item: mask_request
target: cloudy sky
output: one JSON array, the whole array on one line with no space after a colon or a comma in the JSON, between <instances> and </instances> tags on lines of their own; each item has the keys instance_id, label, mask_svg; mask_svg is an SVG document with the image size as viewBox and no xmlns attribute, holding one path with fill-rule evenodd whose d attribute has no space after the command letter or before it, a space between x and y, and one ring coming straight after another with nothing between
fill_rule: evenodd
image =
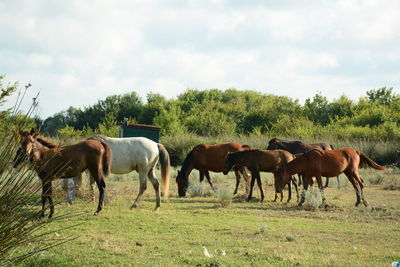
<instances>
[{"instance_id":1,"label":"cloudy sky","mask_svg":"<svg viewBox=\"0 0 400 267\"><path fill-rule=\"evenodd\" d=\"M157 92L171 99L189 88L206 89L217 88L221 89L234 88L290 96L301 101L319 92L331 99L338 98L342 93L356 100L368 90L385 86L393 87L396 92L400 92L400 1L370 0L283 1L203 0L162 0L158 1L108 0L85 1L79 0L60 1L50 0L0 0L0 74L6 74L7 81L19 81L21 86L29 82L33 85L29 92L28 97L40 90L40 108L37 115L45 118L70 106L81 107L93 104L109 95L136 91L145 102L147 92Z\"/></svg>"}]
</instances>

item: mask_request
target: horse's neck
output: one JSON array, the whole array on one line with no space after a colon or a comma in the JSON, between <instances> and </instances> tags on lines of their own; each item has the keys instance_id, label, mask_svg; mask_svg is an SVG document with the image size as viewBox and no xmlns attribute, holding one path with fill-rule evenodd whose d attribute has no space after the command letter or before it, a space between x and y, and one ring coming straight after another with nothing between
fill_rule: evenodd
<instances>
[{"instance_id":1,"label":"horse's neck","mask_svg":"<svg viewBox=\"0 0 400 267\"><path fill-rule=\"evenodd\" d=\"M36 141L32 149L31 155L33 156L33 160L38 164L40 165L42 164L55 154L57 152L57 148L51 148L47 147L40 143L41 142Z\"/></svg>"},{"instance_id":2,"label":"horse's neck","mask_svg":"<svg viewBox=\"0 0 400 267\"><path fill-rule=\"evenodd\" d=\"M304 159L296 159L292 161L291 161L289 165L288 164L287 169L290 175L292 175L303 172L304 170Z\"/></svg>"},{"instance_id":3,"label":"horse's neck","mask_svg":"<svg viewBox=\"0 0 400 267\"><path fill-rule=\"evenodd\" d=\"M183 172L184 176L187 178L190 174L194 167L193 168L194 159L193 157L189 159L185 159L183 166L182 164L181 172Z\"/></svg>"}]
</instances>

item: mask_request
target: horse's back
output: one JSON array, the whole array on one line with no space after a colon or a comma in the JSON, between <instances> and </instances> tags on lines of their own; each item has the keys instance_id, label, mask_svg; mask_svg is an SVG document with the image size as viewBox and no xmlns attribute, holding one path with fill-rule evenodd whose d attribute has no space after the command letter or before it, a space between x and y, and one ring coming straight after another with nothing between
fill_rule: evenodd
<instances>
[{"instance_id":1,"label":"horse's back","mask_svg":"<svg viewBox=\"0 0 400 267\"><path fill-rule=\"evenodd\" d=\"M191 151L193 159L195 162L195 168L199 169L199 168L216 172L222 172L223 170L225 158L228 153L232 153L243 150L248 150L249 146L231 142L232 143L226 143L213 145L205 144L199 144Z\"/></svg>"},{"instance_id":2,"label":"horse's back","mask_svg":"<svg viewBox=\"0 0 400 267\"><path fill-rule=\"evenodd\" d=\"M159 154L158 143L144 137L133 137L121 138L107 137L103 136L97 137L91 137L96 140L100 140L110 146L113 154L112 167L112 173L122 174L130 172L134 170L139 170L147 167L148 166L152 166L157 162Z\"/></svg>"}]
</instances>

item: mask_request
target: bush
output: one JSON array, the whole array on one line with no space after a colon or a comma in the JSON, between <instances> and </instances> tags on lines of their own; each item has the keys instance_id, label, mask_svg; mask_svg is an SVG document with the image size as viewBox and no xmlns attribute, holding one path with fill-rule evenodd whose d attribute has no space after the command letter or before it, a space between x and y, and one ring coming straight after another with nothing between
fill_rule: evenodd
<instances>
[{"instance_id":1,"label":"bush","mask_svg":"<svg viewBox=\"0 0 400 267\"><path fill-rule=\"evenodd\" d=\"M217 191L214 192L214 196L218 203L221 207L227 207L232 203L233 195L233 189L230 187L221 187L215 190Z\"/></svg>"},{"instance_id":2,"label":"bush","mask_svg":"<svg viewBox=\"0 0 400 267\"><path fill-rule=\"evenodd\" d=\"M190 183L188 189L188 191L191 197L207 197L212 195L211 189L208 183L202 182L204 183Z\"/></svg>"},{"instance_id":3,"label":"bush","mask_svg":"<svg viewBox=\"0 0 400 267\"><path fill-rule=\"evenodd\" d=\"M322 203L322 194L320 190L318 189L311 188L306 191L303 191L302 194L305 194L305 198L304 207L306 208L317 209Z\"/></svg>"}]
</instances>

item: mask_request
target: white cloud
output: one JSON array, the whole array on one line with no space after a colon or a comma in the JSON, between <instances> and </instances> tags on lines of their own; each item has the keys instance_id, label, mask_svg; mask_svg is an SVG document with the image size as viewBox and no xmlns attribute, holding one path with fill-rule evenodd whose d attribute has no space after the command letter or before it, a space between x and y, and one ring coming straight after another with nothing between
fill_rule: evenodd
<instances>
[{"instance_id":1,"label":"white cloud","mask_svg":"<svg viewBox=\"0 0 400 267\"><path fill-rule=\"evenodd\" d=\"M158 92L170 98L182 93L186 88L206 89L235 87L239 89L254 89L262 92L287 95L303 100L319 91L332 99L344 93L355 98L364 94L366 90L382 86L393 86L399 91L400 63L399 59L400 31L400 1L362 1L350 0L297 2L225 1L219 0L182 2L178 1L78 1L58 2L43 0L33 2L27 0L15 1L9 0L0 2L0 70L11 80L18 80L23 84L30 81L41 92L41 116L45 117L72 106L87 106L111 94L123 93L135 90L144 98L149 91Z\"/></svg>"}]
</instances>

